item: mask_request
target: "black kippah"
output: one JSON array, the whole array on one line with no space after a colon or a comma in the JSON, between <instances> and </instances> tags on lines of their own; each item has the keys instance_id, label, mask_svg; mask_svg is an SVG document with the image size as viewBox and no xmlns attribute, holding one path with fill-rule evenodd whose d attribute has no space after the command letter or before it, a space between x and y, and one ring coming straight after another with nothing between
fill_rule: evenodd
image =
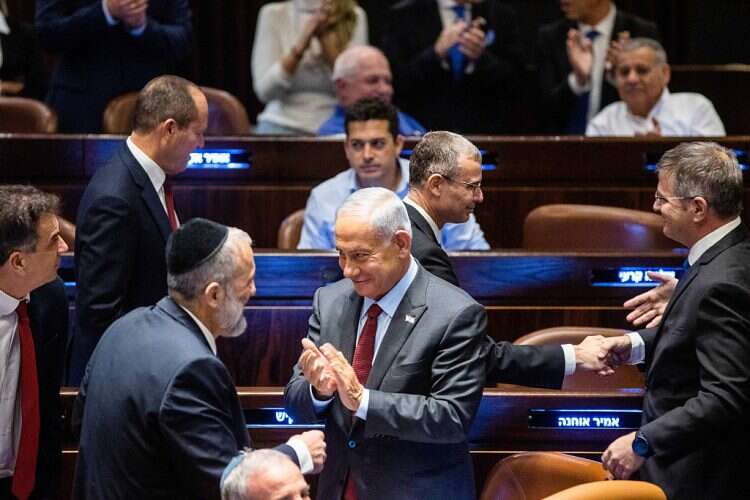
<instances>
[{"instance_id":1,"label":"black kippah","mask_svg":"<svg viewBox=\"0 0 750 500\"><path fill-rule=\"evenodd\" d=\"M202 218L195 218L182 225L170 235L166 248L166 258L168 272L173 275L178 275L193 270L213 257L223 245L228 236L229 228L221 224Z\"/></svg>"}]
</instances>

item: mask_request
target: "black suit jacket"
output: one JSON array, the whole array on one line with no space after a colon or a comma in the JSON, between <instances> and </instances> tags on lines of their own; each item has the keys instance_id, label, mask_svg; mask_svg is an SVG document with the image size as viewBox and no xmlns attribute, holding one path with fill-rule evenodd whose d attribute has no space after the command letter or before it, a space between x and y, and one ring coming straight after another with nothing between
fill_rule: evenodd
<instances>
[{"instance_id":1,"label":"black suit jacket","mask_svg":"<svg viewBox=\"0 0 750 500\"><path fill-rule=\"evenodd\" d=\"M394 100L397 105L431 130L442 129L462 133L498 134L509 130L506 116L509 100L517 93L523 68L523 58L518 28L513 10L496 0L486 0L472 7L472 18L483 17L487 22L484 31L494 30L495 40L475 63L474 73L467 74L459 81L454 81L451 72L434 52L434 44L443 29L437 0L405 0L395 5L389 14L391 22L383 37L382 48L390 62L393 71L395 92Z\"/></svg>"},{"instance_id":2,"label":"black suit jacket","mask_svg":"<svg viewBox=\"0 0 750 500\"><path fill-rule=\"evenodd\" d=\"M74 333L69 369L68 383L74 385L79 383L86 363L102 334L114 320L136 307L154 304L167 293L165 250L167 239L171 231L167 214L145 171L137 162L124 143L106 165L95 173L83 194L78 211L75 255L77 279L76 314L78 327Z\"/></svg>"},{"instance_id":3,"label":"black suit jacket","mask_svg":"<svg viewBox=\"0 0 750 500\"><path fill-rule=\"evenodd\" d=\"M750 485L745 476L749 467L750 432L747 425L750 420L750 261L750 240L746 229L741 225L704 253L679 281L658 328L640 332L646 344L646 393L644 398L642 431L655 453L640 469L640 479L654 482L664 489L670 499L750 499Z\"/></svg>"},{"instance_id":4,"label":"black suit jacket","mask_svg":"<svg viewBox=\"0 0 750 500\"><path fill-rule=\"evenodd\" d=\"M81 431L73 495L74 499L220 499L219 482L224 468L239 451L250 444L243 415L233 382L223 363L211 350L199 327L189 315L168 296L154 306L133 311L114 323L105 334L91 359L74 408L73 425ZM297 461L292 449L286 444L278 449Z\"/></svg>"},{"instance_id":5,"label":"black suit jacket","mask_svg":"<svg viewBox=\"0 0 750 500\"><path fill-rule=\"evenodd\" d=\"M577 98L567 83L571 68L567 55L566 46L567 33L572 28L577 29L577 23L566 19L562 19L543 26L539 30L536 51L536 62L539 80L541 98L539 114L546 132L555 134L564 133L569 119L576 106ZM655 24L618 9L616 13L612 37L616 38L617 34L623 31L629 31L632 38L643 37L658 39L658 30ZM619 99L616 88L605 80L602 83L602 87L600 109Z\"/></svg>"},{"instance_id":6,"label":"black suit jacket","mask_svg":"<svg viewBox=\"0 0 750 500\"><path fill-rule=\"evenodd\" d=\"M3 62L0 68L0 80L6 80L23 82L24 86L20 96L44 101L47 89L46 76L41 52L33 26L22 23L11 17L6 17L10 31L8 35L0 33L0 46L2 46Z\"/></svg>"},{"instance_id":7,"label":"black suit jacket","mask_svg":"<svg viewBox=\"0 0 750 500\"><path fill-rule=\"evenodd\" d=\"M35 484L31 499L57 498L59 487L61 458L62 410L59 394L62 374L65 344L68 333L68 302L61 279L56 280L31 292L28 309L35 350L39 391L40 415L40 431Z\"/></svg>"},{"instance_id":8,"label":"black suit jacket","mask_svg":"<svg viewBox=\"0 0 750 500\"><path fill-rule=\"evenodd\" d=\"M564 377L564 354L559 346L517 346L507 342L496 342L487 335L484 340L484 346L487 358L487 380L488 384L507 383L548 388L561 388ZM426 270L458 287L458 280L448 256L438 243L428 223L420 213L412 206L405 204L412 226L412 254Z\"/></svg>"},{"instance_id":9,"label":"black suit jacket","mask_svg":"<svg viewBox=\"0 0 750 500\"><path fill-rule=\"evenodd\" d=\"M101 0L37 0L36 5L36 23L41 43L45 49L60 56L60 62L53 76L47 101L58 113L60 132L95 133L101 131L103 110L110 99L128 92L140 90L150 79L165 73L174 73L176 62L188 56L192 43L192 30L188 0L150 0L147 12L147 24L142 36L132 36L122 22L110 27L104 15Z\"/></svg>"}]
</instances>

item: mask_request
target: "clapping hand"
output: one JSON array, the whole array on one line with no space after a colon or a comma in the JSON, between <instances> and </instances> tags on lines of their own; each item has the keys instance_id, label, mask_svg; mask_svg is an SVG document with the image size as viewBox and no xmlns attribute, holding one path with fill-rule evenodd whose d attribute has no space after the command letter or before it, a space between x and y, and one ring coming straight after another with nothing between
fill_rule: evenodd
<instances>
[{"instance_id":1,"label":"clapping hand","mask_svg":"<svg viewBox=\"0 0 750 500\"><path fill-rule=\"evenodd\" d=\"M567 33L566 47L569 62L578 83L582 86L587 85L590 79L593 63L593 48L592 41L588 38L584 36L577 30L571 28Z\"/></svg>"},{"instance_id":2,"label":"clapping hand","mask_svg":"<svg viewBox=\"0 0 750 500\"><path fill-rule=\"evenodd\" d=\"M315 392L324 398L330 398L336 393L336 382L329 368L329 363L326 358L310 339L306 338L302 340L303 351L300 356L298 363L306 380L311 384Z\"/></svg>"}]
</instances>

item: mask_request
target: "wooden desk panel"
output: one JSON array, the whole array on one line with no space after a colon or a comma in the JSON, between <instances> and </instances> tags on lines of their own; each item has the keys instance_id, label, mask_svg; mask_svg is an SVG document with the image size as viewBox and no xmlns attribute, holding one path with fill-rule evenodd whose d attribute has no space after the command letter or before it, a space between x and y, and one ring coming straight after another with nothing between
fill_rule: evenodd
<instances>
[{"instance_id":1,"label":"wooden desk panel","mask_svg":"<svg viewBox=\"0 0 750 500\"><path fill-rule=\"evenodd\" d=\"M650 211L656 182L654 174L645 170L644 160L647 153L660 153L680 142L677 138L658 139L557 137L482 137L470 137L496 164L495 168L484 172L483 182L486 202L477 208L477 217L492 248L516 248L520 246L523 218L536 206L551 203L584 203L610 205ZM214 138L207 140L206 148L238 148L248 150L252 157L252 167L246 170L224 171L189 170L177 177L175 188L176 203L182 220L202 216L248 230L258 247L273 248L276 244L276 231L281 220L292 211L303 208L310 189L348 167L340 140L308 138L282 138L246 137L242 138ZM81 194L91 174L106 162L124 138L116 136L38 135L1 135L0 143L0 183L19 182L30 183L63 196L65 216L74 218ZM746 149L750 136L736 136L721 139L722 144ZM745 192L745 218L750 217L750 191ZM415 141L409 141L407 148L413 147Z\"/></svg>"}]
</instances>

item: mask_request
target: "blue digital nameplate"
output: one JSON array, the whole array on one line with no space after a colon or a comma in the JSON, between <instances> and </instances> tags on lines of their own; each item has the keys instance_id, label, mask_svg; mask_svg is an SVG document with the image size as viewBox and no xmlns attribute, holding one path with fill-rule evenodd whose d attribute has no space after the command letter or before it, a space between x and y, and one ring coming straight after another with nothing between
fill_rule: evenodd
<instances>
[{"instance_id":1,"label":"blue digital nameplate","mask_svg":"<svg viewBox=\"0 0 750 500\"><path fill-rule=\"evenodd\" d=\"M324 425L319 425L297 424L292 416L283 408L260 408L258 409L246 409L243 411L246 422L246 427L250 429L267 428L324 428Z\"/></svg>"},{"instance_id":2,"label":"blue digital nameplate","mask_svg":"<svg viewBox=\"0 0 750 500\"><path fill-rule=\"evenodd\" d=\"M655 172L658 163L662 155L661 153L645 153L644 164L645 169L650 172ZM735 153L740 168L744 173L748 168L748 154L747 150L739 149L736 148L731 150Z\"/></svg>"},{"instance_id":3,"label":"blue digital nameplate","mask_svg":"<svg viewBox=\"0 0 750 500\"><path fill-rule=\"evenodd\" d=\"M683 272L683 268L665 267L623 267L619 268L593 269L591 273L591 285L598 287L652 287L658 285L660 282L653 280L648 276L647 272L657 272L679 278Z\"/></svg>"},{"instance_id":4,"label":"blue digital nameplate","mask_svg":"<svg viewBox=\"0 0 750 500\"><path fill-rule=\"evenodd\" d=\"M636 429L640 427L642 411L630 409L577 409L573 410L567 409L530 409L528 415L529 428L560 429L592 430L599 429Z\"/></svg>"},{"instance_id":5,"label":"blue digital nameplate","mask_svg":"<svg viewBox=\"0 0 750 500\"><path fill-rule=\"evenodd\" d=\"M250 168L251 162L251 155L246 149L197 149L191 153L187 166L188 169L232 170L245 169Z\"/></svg>"}]
</instances>

